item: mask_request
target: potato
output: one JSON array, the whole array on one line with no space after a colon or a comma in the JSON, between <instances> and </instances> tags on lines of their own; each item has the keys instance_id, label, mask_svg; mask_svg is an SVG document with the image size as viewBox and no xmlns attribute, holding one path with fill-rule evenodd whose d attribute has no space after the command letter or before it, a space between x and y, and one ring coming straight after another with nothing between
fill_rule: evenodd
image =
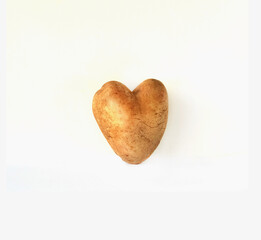
<instances>
[{"instance_id":1,"label":"potato","mask_svg":"<svg viewBox=\"0 0 261 240\"><path fill-rule=\"evenodd\" d=\"M153 152L160 142L166 127L168 115L168 98L166 88L159 80L151 79L147 79L138 86L132 93L126 86L119 82L115 81L110 81L104 84L100 90L94 95L92 106L94 116L98 124L100 129L115 153L121 157L126 162L132 164L139 164L148 158Z\"/></svg>"}]
</instances>

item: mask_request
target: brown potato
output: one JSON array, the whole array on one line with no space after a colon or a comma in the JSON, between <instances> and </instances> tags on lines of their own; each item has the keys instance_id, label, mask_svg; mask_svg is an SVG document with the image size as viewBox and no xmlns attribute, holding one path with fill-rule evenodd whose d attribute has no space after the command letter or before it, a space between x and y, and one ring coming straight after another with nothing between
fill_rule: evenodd
<instances>
[{"instance_id":1,"label":"brown potato","mask_svg":"<svg viewBox=\"0 0 261 240\"><path fill-rule=\"evenodd\" d=\"M160 142L166 127L168 115L168 98L166 88L160 81L153 79L147 79L138 86L132 93L126 86L119 82L115 81L110 81L104 84L101 89L97 91L93 99L92 107L94 116L103 134L116 154L120 156L125 162L133 164L139 164L148 158L156 148Z\"/></svg>"}]
</instances>

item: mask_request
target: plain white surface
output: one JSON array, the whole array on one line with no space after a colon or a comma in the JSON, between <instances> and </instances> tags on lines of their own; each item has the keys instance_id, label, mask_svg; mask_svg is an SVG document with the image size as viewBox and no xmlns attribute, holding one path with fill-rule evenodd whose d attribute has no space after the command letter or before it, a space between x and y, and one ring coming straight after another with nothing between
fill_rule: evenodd
<instances>
[{"instance_id":1,"label":"plain white surface","mask_svg":"<svg viewBox=\"0 0 261 240\"><path fill-rule=\"evenodd\" d=\"M0 213L1 228L0 235L1 239L10 240L25 238L30 239L109 239L174 239L185 240L198 238L203 240L208 239L248 239L257 240L261 239L260 226L260 217L261 212L260 197L260 150L260 110L259 106L260 98L260 62L261 50L259 42L261 36L259 27L261 3L259 0L252 0L251 5L251 19L250 38L251 47L250 64L251 68L250 87L250 114L251 132L250 139L251 152L249 176L251 180L248 191L236 192L229 192L207 193L198 192L182 193L178 192L166 193L95 193L91 192L81 193L18 193L7 193L0 187L1 196L0 201ZM4 78L0 78L0 92L2 97L5 92ZM3 102L1 100L0 119L3 120L5 114ZM4 3L0 0L0 16L4 18ZM5 37L4 24L0 20L0 28L1 36ZM4 160L4 147L1 143L0 160ZM1 67L4 62L4 56L0 55ZM3 121L0 121L1 130L5 130ZM0 136L5 139L4 132L0 130Z\"/></svg>"},{"instance_id":2,"label":"plain white surface","mask_svg":"<svg viewBox=\"0 0 261 240\"><path fill-rule=\"evenodd\" d=\"M7 20L7 185L10 190L93 191L97 190L148 191L241 190L247 188L248 166L248 38L247 1L144 1L125 3L119 1L95 2L48 1L41 3L13 0L8 2ZM157 78L165 84L169 95L169 119L166 131L159 146L151 157L141 165L134 166L124 163L113 152L98 128L91 111L91 103L93 95L105 82L113 79L122 82L132 90L145 78Z\"/></svg>"}]
</instances>

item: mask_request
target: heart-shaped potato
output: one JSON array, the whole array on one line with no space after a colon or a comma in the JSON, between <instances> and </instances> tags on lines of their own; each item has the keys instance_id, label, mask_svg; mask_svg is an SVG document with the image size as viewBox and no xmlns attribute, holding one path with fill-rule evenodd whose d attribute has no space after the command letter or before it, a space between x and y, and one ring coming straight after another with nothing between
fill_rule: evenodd
<instances>
[{"instance_id":1,"label":"heart-shaped potato","mask_svg":"<svg viewBox=\"0 0 261 240\"><path fill-rule=\"evenodd\" d=\"M160 142L166 127L168 115L168 98L166 88L159 80L151 79L147 79L138 86L132 93L126 86L119 82L115 81L110 81L104 84L101 89L97 91L93 99L92 107L94 116L103 134L116 154L120 156L125 162L133 164L139 164L148 158L156 148Z\"/></svg>"}]
</instances>

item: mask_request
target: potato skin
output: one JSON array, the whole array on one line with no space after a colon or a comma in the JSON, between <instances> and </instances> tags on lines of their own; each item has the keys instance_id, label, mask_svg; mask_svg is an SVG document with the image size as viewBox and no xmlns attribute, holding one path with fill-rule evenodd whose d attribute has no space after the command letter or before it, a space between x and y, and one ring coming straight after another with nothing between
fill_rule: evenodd
<instances>
[{"instance_id":1,"label":"potato skin","mask_svg":"<svg viewBox=\"0 0 261 240\"><path fill-rule=\"evenodd\" d=\"M159 80L153 79L147 79L131 92L126 86L119 82L115 81L110 81L104 84L100 90L94 95L92 106L94 116L103 134L112 148L125 162L133 164L138 164L144 161L151 155L158 145L164 133L166 127L168 115L168 100L167 91L164 85Z\"/></svg>"}]
</instances>

